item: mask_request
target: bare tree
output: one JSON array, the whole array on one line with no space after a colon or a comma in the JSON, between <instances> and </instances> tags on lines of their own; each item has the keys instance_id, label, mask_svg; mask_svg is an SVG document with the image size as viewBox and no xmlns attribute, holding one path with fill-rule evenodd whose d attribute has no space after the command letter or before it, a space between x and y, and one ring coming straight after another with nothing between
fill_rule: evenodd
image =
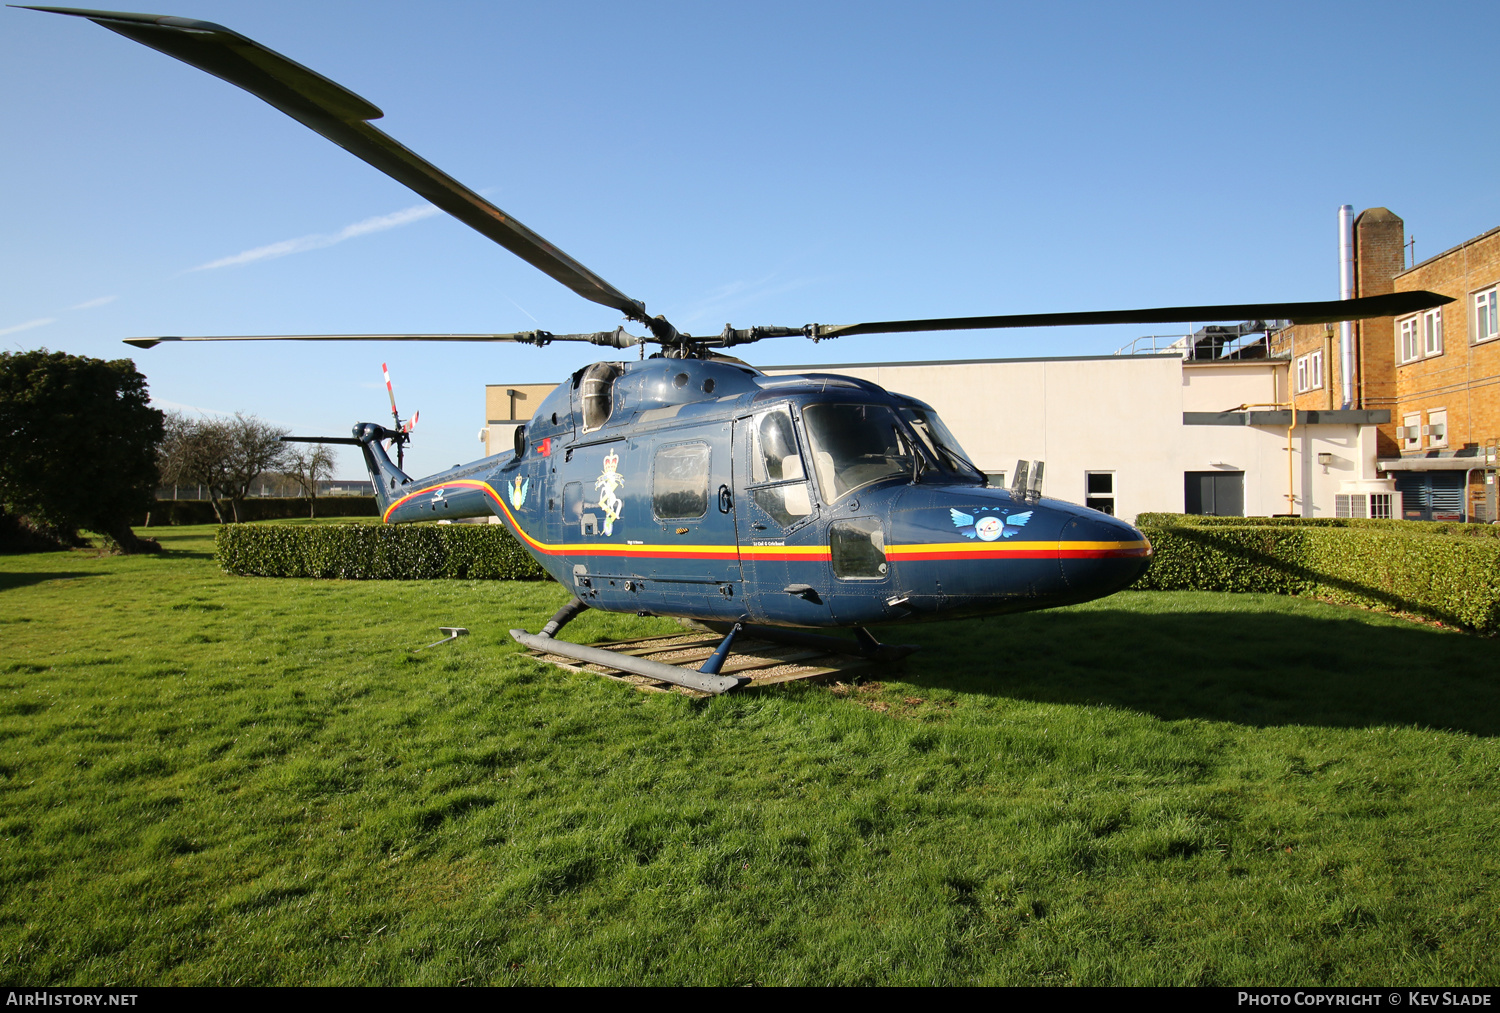
<instances>
[{"instance_id":1,"label":"bare tree","mask_svg":"<svg viewBox=\"0 0 1500 1013\"><path fill-rule=\"evenodd\" d=\"M159 469L164 482L200 484L207 489L219 523L240 519L241 506L255 480L264 472L281 469L287 454L287 447L279 441L286 432L253 416L237 413L232 420L194 420L173 412L167 420L167 434L159 459Z\"/></svg>"},{"instance_id":2,"label":"bare tree","mask_svg":"<svg viewBox=\"0 0 1500 1013\"><path fill-rule=\"evenodd\" d=\"M283 464L284 474L299 486L310 501L310 518L316 518L316 501L319 481L332 477L335 457L323 444L311 444L309 449L291 449L287 451Z\"/></svg>"},{"instance_id":3,"label":"bare tree","mask_svg":"<svg viewBox=\"0 0 1500 1013\"><path fill-rule=\"evenodd\" d=\"M206 490L219 522L224 523L226 515L223 487L227 472L227 462L232 453L231 440L227 425L219 420L195 419L176 412L168 412L166 422L166 435L160 450L158 465L161 481L175 485L199 485Z\"/></svg>"},{"instance_id":4,"label":"bare tree","mask_svg":"<svg viewBox=\"0 0 1500 1013\"><path fill-rule=\"evenodd\" d=\"M236 413L234 420L223 423L227 429L231 453L225 465L221 488L230 500L236 522L240 520L240 508L253 483L264 472L282 469L289 447L280 441L289 431L272 425L253 416Z\"/></svg>"}]
</instances>

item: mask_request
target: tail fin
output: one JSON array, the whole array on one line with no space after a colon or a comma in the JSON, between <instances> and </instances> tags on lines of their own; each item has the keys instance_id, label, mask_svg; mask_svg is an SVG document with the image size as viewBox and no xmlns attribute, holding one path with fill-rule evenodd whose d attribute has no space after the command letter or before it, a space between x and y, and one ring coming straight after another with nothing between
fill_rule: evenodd
<instances>
[{"instance_id":1,"label":"tail fin","mask_svg":"<svg viewBox=\"0 0 1500 1013\"><path fill-rule=\"evenodd\" d=\"M382 516L394 501L402 497L411 480L407 474L391 461L382 445L382 441L398 439L400 434L373 423L358 423L353 428L354 440L360 445Z\"/></svg>"}]
</instances>

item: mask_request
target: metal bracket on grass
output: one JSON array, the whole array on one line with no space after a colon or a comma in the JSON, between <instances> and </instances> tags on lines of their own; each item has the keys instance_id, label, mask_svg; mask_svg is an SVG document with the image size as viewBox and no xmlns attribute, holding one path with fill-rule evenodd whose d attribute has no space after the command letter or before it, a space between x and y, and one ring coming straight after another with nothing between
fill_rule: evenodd
<instances>
[{"instance_id":1,"label":"metal bracket on grass","mask_svg":"<svg viewBox=\"0 0 1500 1013\"><path fill-rule=\"evenodd\" d=\"M468 629L459 627L440 627L440 632L447 634L444 638L438 641L420 648L413 649L412 653L451 643L462 636L468 635Z\"/></svg>"}]
</instances>

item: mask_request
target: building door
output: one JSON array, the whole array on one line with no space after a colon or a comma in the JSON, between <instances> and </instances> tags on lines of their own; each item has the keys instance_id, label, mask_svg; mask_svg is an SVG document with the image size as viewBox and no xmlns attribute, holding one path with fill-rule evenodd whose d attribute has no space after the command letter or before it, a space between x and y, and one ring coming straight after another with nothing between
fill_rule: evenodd
<instances>
[{"instance_id":1,"label":"building door","mask_svg":"<svg viewBox=\"0 0 1500 1013\"><path fill-rule=\"evenodd\" d=\"M1396 474L1396 487L1403 495L1403 518L1410 520L1460 521L1464 519L1465 471L1442 471L1438 472L1405 472Z\"/></svg>"},{"instance_id":2,"label":"building door","mask_svg":"<svg viewBox=\"0 0 1500 1013\"><path fill-rule=\"evenodd\" d=\"M1225 516L1244 516L1244 472L1215 471L1211 472L1186 472L1184 490L1184 513L1191 514Z\"/></svg>"}]
</instances>

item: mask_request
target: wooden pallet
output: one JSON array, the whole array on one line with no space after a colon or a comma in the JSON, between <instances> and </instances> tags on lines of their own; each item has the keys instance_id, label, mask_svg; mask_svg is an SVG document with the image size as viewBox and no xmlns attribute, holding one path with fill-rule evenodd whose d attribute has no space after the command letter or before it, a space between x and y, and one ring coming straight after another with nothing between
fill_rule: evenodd
<instances>
[{"instance_id":1,"label":"wooden pallet","mask_svg":"<svg viewBox=\"0 0 1500 1013\"><path fill-rule=\"evenodd\" d=\"M738 689L740 693L796 681L821 681L850 680L870 664L869 660L815 648L775 643L743 633L735 642L720 674L748 677L752 681ZM678 634L599 643L590 646L623 654L631 655L694 671L714 652L722 639L720 634L686 631ZM655 680L651 678L532 649L526 652L528 656L570 671L591 673L631 684L644 691L669 691L699 697L707 694Z\"/></svg>"}]
</instances>

